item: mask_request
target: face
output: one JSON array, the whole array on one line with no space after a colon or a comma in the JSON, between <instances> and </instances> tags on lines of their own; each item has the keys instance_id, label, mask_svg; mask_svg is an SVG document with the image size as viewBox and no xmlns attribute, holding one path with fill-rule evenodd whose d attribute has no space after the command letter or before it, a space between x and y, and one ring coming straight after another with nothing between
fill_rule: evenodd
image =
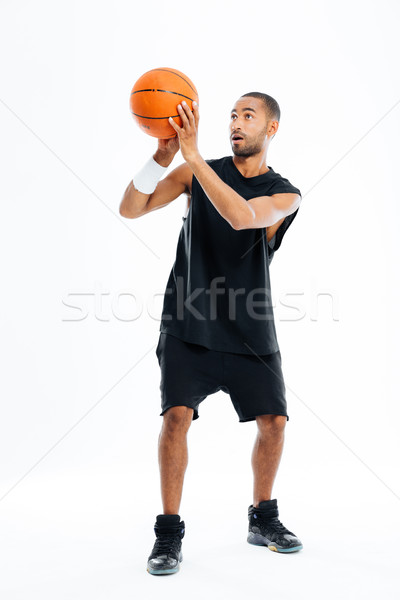
<instances>
[{"instance_id":1,"label":"face","mask_svg":"<svg viewBox=\"0 0 400 600\"><path fill-rule=\"evenodd\" d=\"M231 112L229 129L231 145L233 153L237 156L250 156L260 153L268 143L267 132L274 121L267 121L264 102L258 98L246 97L241 97L235 104Z\"/></svg>"}]
</instances>

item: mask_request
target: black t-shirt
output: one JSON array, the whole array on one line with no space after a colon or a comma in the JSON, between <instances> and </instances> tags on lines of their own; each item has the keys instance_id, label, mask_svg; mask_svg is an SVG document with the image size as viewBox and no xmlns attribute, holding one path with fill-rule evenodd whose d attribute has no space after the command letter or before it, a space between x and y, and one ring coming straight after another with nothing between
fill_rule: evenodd
<instances>
[{"instance_id":1,"label":"black t-shirt","mask_svg":"<svg viewBox=\"0 0 400 600\"><path fill-rule=\"evenodd\" d=\"M170 273L165 293L160 326L160 331L173 335L185 341L202 345L213 350L243 354L269 354L279 350L275 327L270 284L269 265L275 252L280 246L283 236L297 214L298 209L286 218L268 244L265 228L235 230L219 213L208 198L197 179L193 175L191 200L187 217L183 217L183 223L177 244L176 259ZM296 193L301 195L300 190L270 167L268 172L252 177L243 176L234 163L231 156L206 161L222 180L245 199L279 193Z\"/></svg>"}]
</instances>

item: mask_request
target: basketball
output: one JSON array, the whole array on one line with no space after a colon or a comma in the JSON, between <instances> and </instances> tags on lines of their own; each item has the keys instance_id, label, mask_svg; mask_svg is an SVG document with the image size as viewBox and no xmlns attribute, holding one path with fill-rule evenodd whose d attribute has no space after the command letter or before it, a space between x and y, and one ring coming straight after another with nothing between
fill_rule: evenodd
<instances>
[{"instance_id":1,"label":"basketball","mask_svg":"<svg viewBox=\"0 0 400 600\"><path fill-rule=\"evenodd\" d=\"M168 121L171 116L177 124L182 128L182 121L177 110L177 105L184 100L193 112L192 101L198 102L198 93L192 81L184 74L176 69L168 68L156 68L145 73L137 80L132 89L130 97L130 108L133 118L142 130L149 135L161 139L174 138L177 134Z\"/></svg>"}]
</instances>

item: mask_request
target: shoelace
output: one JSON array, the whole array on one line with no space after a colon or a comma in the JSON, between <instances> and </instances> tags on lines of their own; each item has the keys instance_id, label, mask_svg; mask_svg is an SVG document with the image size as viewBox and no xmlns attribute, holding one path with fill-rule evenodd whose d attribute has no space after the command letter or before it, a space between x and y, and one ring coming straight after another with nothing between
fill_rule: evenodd
<instances>
[{"instance_id":1,"label":"shoelace","mask_svg":"<svg viewBox=\"0 0 400 600\"><path fill-rule=\"evenodd\" d=\"M158 536L156 540L154 548L154 552L167 554L171 552L177 552L180 540L177 534L163 534Z\"/></svg>"},{"instance_id":2,"label":"shoelace","mask_svg":"<svg viewBox=\"0 0 400 600\"><path fill-rule=\"evenodd\" d=\"M292 535L296 535L295 534L287 529L280 521L277 517L268 518L261 518L260 520L267 528L270 524L273 530L279 533L284 533Z\"/></svg>"}]
</instances>

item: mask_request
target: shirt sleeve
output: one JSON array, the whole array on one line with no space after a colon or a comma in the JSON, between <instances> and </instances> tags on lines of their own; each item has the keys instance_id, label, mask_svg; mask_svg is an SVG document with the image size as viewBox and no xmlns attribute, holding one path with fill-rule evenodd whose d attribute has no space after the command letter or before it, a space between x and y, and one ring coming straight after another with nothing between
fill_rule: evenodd
<instances>
[{"instance_id":1,"label":"shirt sleeve","mask_svg":"<svg viewBox=\"0 0 400 600\"><path fill-rule=\"evenodd\" d=\"M298 213L299 206L296 211L286 217L275 233L272 239L268 243L268 259L270 264L275 253L279 248L282 242L284 236L287 230L290 226ZM302 196L300 190L292 185L289 181L285 180L280 182L269 191L269 195L280 193L295 193Z\"/></svg>"}]
</instances>

